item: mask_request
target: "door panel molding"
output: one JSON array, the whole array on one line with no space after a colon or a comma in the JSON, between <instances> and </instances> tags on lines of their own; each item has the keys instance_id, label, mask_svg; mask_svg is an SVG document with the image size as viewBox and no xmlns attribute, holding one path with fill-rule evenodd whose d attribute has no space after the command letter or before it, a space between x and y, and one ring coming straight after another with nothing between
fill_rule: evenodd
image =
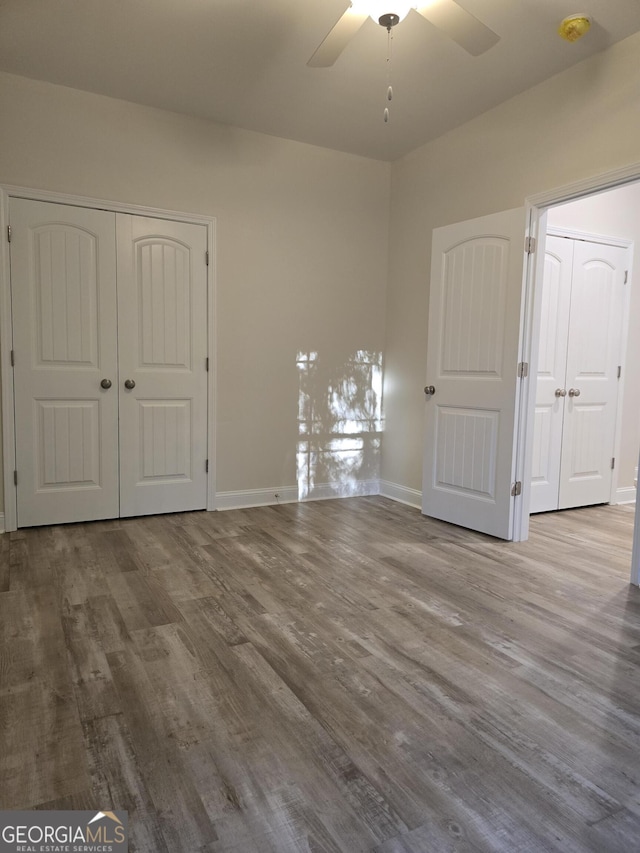
<instances>
[{"instance_id":1,"label":"door panel molding","mask_svg":"<svg viewBox=\"0 0 640 853\"><path fill-rule=\"evenodd\" d=\"M111 199L102 199L42 190L4 183L0 188L0 363L2 415L2 480L4 496L4 529L9 532L17 529L17 493L13 473L16 468L15 435L14 383L11 355L13 348L13 331L12 327L9 244L7 238L10 199L18 198L84 208L155 218L206 226L208 261L207 273L208 306L207 311L209 373L208 378L208 433L207 437L209 466L207 486L207 510L215 510L216 492L216 474L215 470L216 448L216 337L216 222L215 218L185 212L119 202Z\"/></svg>"}]
</instances>

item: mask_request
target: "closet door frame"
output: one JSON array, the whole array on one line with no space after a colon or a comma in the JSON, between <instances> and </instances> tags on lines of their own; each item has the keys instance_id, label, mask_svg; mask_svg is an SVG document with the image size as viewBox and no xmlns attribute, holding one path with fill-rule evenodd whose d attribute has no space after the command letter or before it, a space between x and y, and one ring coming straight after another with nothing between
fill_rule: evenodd
<instances>
[{"instance_id":1,"label":"closet door frame","mask_svg":"<svg viewBox=\"0 0 640 853\"><path fill-rule=\"evenodd\" d=\"M632 241L623 238L615 237L559 227L549 226L546 230L546 236L555 236L618 247L628 251L629 280L625 287L622 312L622 325L620 339L619 363L621 367L621 376L618 383L617 392L615 430L615 436L613 454L614 458L619 462L622 425L621 415L627 371L625 362L628 342L629 313L631 293L631 272L633 265L633 254L634 246ZM609 500L609 504L615 504L620 502L617 495L619 479L619 466L617 463L613 470Z\"/></svg>"},{"instance_id":2,"label":"closet door frame","mask_svg":"<svg viewBox=\"0 0 640 853\"><path fill-rule=\"evenodd\" d=\"M14 473L16 466L15 433L14 382L11 355L13 348L9 238L9 205L12 197L156 218L206 226L208 263L207 272L207 342L209 365L207 415L208 478L207 491L207 511L215 510L216 487L215 454L216 430L216 293L215 242L216 219L176 211L119 203L114 201L57 193L10 185L0 185L0 294L0 374L2 385L1 399L2 411L2 481L4 496L4 525L0 522L0 530L11 532L17 530L17 490L14 481Z\"/></svg>"}]
</instances>

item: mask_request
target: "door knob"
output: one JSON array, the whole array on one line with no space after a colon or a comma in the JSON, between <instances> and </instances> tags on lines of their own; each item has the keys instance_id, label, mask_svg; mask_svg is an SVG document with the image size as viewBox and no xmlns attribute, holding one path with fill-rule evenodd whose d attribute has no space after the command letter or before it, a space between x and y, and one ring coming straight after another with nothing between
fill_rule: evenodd
<instances>
[{"instance_id":1,"label":"door knob","mask_svg":"<svg viewBox=\"0 0 640 853\"><path fill-rule=\"evenodd\" d=\"M555 390L555 396L558 397L565 397L567 393L565 389L559 388Z\"/></svg>"},{"instance_id":2,"label":"door knob","mask_svg":"<svg viewBox=\"0 0 640 853\"><path fill-rule=\"evenodd\" d=\"M124 387L129 390L135 388L135 381L131 379L127 379L124 383Z\"/></svg>"},{"instance_id":3,"label":"door knob","mask_svg":"<svg viewBox=\"0 0 640 853\"><path fill-rule=\"evenodd\" d=\"M429 385L424 387L424 391L425 395L430 396L434 395L435 393L435 388L433 385Z\"/></svg>"},{"instance_id":4,"label":"door knob","mask_svg":"<svg viewBox=\"0 0 640 853\"><path fill-rule=\"evenodd\" d=\"M112 382L109 378L106 378L102 379L100 384L102 388L106 390L112 387Z\"/></svg>"},{"instance_id":5,"label":"door knob","mask_svg":"<svg viewBox=\"0 0 640 853\"><path fill-rule=\"evenodd\" d=\"M571 388L568 393L570 397L579 397L581 393L579 389L575 389Z\"/></svg>"}]
</instances>

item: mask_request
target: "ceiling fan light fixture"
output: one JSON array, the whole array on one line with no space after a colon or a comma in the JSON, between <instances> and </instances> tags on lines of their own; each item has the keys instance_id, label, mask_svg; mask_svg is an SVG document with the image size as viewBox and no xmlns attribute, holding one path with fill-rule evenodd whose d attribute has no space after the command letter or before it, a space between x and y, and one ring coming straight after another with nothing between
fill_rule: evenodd
<instances>
[{"instance_id":1,"label":"ceiling fan light fixture","mask_svg":"<svg viewBox=\"0 0 640 853\"><path fill-rule=\"evenodd\" d=\"M564 39L570 42L576 41L587 33L591 26L591 18L585 14L574 14L564 19L560 24L558 31L559 35Z\"/></svg>"},{"instance_id":2,"label":"ceiling fan light fixture","mask_svg":"<svg viewBox=\"0 0 640 853\"><path fill-rule=\"evenodd\" d=\"M307 63L308 67L325 68L333 66L351 40L370 17L387 30L390 38L392 29L407 16L412 8L472 56L478 56L493 47L501 37L471 14L455 0L431 0L425 5L426 0L387 0L351 0L348 7L316 49Z\"/></svg>"}]
</instances>

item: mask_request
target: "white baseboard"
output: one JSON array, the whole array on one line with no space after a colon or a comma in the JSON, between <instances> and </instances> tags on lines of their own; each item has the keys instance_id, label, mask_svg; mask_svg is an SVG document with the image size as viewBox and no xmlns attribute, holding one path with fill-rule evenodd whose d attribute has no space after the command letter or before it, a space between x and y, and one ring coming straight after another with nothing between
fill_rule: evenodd
<instances>
[{"instance_id":1,"label":"white baseboard","mask_svg":"<svg viewBox=\"0 0 640 853\"><path fill-rule=\"evenodd\" d=\"M379 495L418 509L422 508L422 491L383 480L365 480L342 484L317 484L308 495L300 500L297 486L292 486L222 492L216 494L215 509L220 511L290 503L332 499L359 496ZM636 489L632 487L617 489L614 504L627 504L636 502ZM4 514L0 514L0 532L4 532Z\"/></svg>"},{"instance_id":2,"label":"white baseboard","mask_svg":"<svg viewBox=\"0 0 640 853\"><path fill-rule=\"evenodd\" d=\"M300 501L309 501L344 498L349 497L375 495L379 494L379 480L363 480L341 484L317 484L304 498L300 499L297 486L276 487L264 489L258 489L223 492L216 493L215 510L226 510L275 505L283 503L292 503Z\"/></svg>"},{"instance_id":3,"label":"white baseboard","mask_svg":"<svg viewBox=\"0 0 640 853\"><path fill-rule=\"evenodd\" d=\"M387 481L381 480L379 493L383 496L404 504L421 509L422 505L422 492L420 491Z\"/></svg>"},{"instance_id":4,"label":"white baseboard","mask_svg":"<svg viewBox=\"0 0 640 853\"><path fill-rule=\"evenodd\" d=\"M301 500L309 501L344 498L349 497L379 495L379 482L376 478L371 480L361 480L353 481L341 484L318 484Z\"/></svg>"},{"instance_id":5,"label":"white baseboard","mask_svg":"<svg viewBox=\"0 0 640 853\"><path fill-rule=\"evenodd\" d=\"M5 533L5 517L4 513L0 513L0 534Z\"/></svg>"},{"instance_id":6,"label":"white baseboard","mask_svg":"<svg viewBox=\"0 0 640 853\"><path fill-rule=\"evenodd\" d=\"M265 489L256 489L225 492L217 492L215 500L215 510L225 510L275 505L279 503L290 503L298 501L298 488L294 487L276 487Z\"/></svg>"},{"instance_id":7,"label":"white baseboard","mask_svg":"<svg viewBox=\"0 0 640 853\"><path fill-rule=\"evenodd\" d=\"M616 491L614 503L617 504L621 504L636 503L636 488L632 487L628 487L626 488L620 488Z\"/></svg>"}]
</instances>

